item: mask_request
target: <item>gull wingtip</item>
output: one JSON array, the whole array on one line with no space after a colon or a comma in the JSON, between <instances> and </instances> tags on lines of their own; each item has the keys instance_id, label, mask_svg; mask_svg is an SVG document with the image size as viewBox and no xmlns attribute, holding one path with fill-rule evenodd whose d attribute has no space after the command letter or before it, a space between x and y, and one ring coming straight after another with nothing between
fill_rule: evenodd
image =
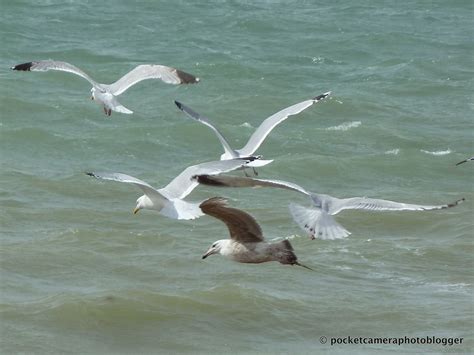
<instances>
[{"instance_id":1,"label":"gull wingtip","mask_svg":"<svg viewBox=\"0 0 474 355\"><path fill-rule=\"evenodd\" d=\"M188 73L177 69L176 72L177 75L180 81L179 83L182 84L194 84L199 82L200 80L199 78L194 76L194 75Z\"/></svg>"},{"instance_id":2,"label":"gull wingtip","mask_svg":"<svg viewBox=\"0 0 474 355\"><path fill-rule=\"evenodd\" d=\"M12 70L21 71L30 71L33 64L33 62L28 62L24 63L18 64L14 66L13 65L10 69Z\"/></svg>"},{"instance_id":3,"label":"gull wingtip","mask_svg":"<svg viewBox=\"0 0 474 355\"><path fill-rule=\"evenodd\" d=\"M447 205L448 208L454 207L462 203L466 200L464 197L461 198L455 201L454 202Z\"/></svg>"},{"instance_id":4,"label":"gull wingtip","mask_svg":"<svg viewBox=\"0 0 474 355\"><path fill-rule=\"evenodd\" d=\"M331 91L329 91L314 97L313 100L316 101L316 102L326 98L331 94Z\"/></svg>"}]
</instances>

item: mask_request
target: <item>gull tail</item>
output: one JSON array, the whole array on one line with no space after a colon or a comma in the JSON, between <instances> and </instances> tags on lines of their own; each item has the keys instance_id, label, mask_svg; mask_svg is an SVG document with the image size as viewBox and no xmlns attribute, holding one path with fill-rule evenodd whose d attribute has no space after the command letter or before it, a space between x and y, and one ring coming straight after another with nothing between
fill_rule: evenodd
<instances>
[{"instance_id":1,"label":"gull tail","mask_svg":"<svg viewBox=\"0 0 474 355\"><path fill-rule=\"evenodd\" d=\"M254 168L257 167L261 167L271 163L274 160L264 160L259 158L257 159L256 159L247 164L246 167L250 167Z\"/></svg>"},{"instance_id":2,"label":"gull tail","mask_svg":"<svg viewBox=\"0 0 474 355\"><path fill-rule=\"evenodd\" d=\"M319 238L325 240L331 240L344 238L352 234L335 221L334 217L319 209L312 208L308 208L292 203L289 206L290 212L294 220L304 231L308 233L311 239Z\"/></svg>"},{"instance_id":3,"label":"gull tail","mask_svg":"<svg viewBox=\"0 0 474 355\"><path fill-rule=\"evenodd\" d=\"M316 271L315 270L305 265L300 263L297 261L292 265L297 265L312 271Z\"/></svg>"},{"instance_id":4,"label":"gull tail","mask_svg":"<svg viewBox=\"0 0 474 355\"><path fill-rule=\"evenodd\" d=\"M109 108L114 111L127 114L132 114L133 112L124 106L113 96L110 102L107 103L108 108Z\"/></svg>"},{"instance_id":5,"label":"gull tail","mask_svg":"<svg viewBox=\"0 0 474 355\"><path fill-rule=\"evenodd\" d=\"M280 257L278 261L283 264L296 265L300 266L307 269L314 271L314 270L307 266L298 262L297 257L294 252L291 243L286 239L275 244L279 250L279 257Z\"/></svg>"},{"instance_id":6,"label":"gull tail","mask_svg":"<svg viewBox=\"0 0 474 355\"><path fill-rule=\"evenodd\" d=\"M113 107L113 110L117 112L128 114L132 114L134 112L130 110L123 106L124 105L119 104L119 105Z\"/></svg>"},{"instance_id":7,"label":"gull tail","mask_svg":"<svg viewBox=\"0 0 474 355\"><path fill-rule=\"evenodd\" d=\"M195 219L204 215L204 214L200 208L198 203L194 203L188 202L178 199L173 199L166 202L164 207L160 210L160 214L173 219L184 220L188 220Z\"/></svg>"}]
</instances>

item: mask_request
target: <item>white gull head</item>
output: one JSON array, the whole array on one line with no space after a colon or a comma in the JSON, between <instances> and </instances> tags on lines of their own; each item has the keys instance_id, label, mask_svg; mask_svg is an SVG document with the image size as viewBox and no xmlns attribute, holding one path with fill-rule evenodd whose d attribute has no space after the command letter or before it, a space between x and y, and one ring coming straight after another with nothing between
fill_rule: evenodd
<instances>
[{"instance_id":1,"label":"white gull head","mask_svg":"<svg viewBox=\"0 0 474 355\"><path fill-rule=\"evenodd\" d=\"M141 209L147 209L160 211L163 207L163 205L157 206L147 195L143 195L137 199L135 208L133 211L134 214L138 213Z\"/></svg>"},{"instance_id":2,"label":"white gull head","mask_svg":"<svg viewBox=\"0 0 474 355\"><path fill-rule=\"evenodd\" d=\"M204 255L203 254L202 259L204 259L211 255L216 254L226 255L225 251L231 242L231 240L227 239L223 239L215 242L214 242Z\"/></svg>"}]
</instances>

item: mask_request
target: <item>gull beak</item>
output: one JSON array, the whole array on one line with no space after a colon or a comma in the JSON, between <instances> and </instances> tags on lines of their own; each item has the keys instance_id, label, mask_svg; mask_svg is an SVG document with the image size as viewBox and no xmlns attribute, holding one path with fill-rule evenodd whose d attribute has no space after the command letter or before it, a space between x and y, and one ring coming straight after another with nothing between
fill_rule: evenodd
<instances>
[{"instance_id":1,"label":"gull beak","mask_svg":"<svg viewBox=\"0 0 474 355\"><path fill-rule=\"evenodd\" d=\"M210 248L202 257L202 259L204 259L213 254L214 254L214 252L213 248Z\"/></svg>"},{"instance_id":2,"label":"gull beak","mask_svg":"<svg viewBox=\"0 0 474 355\"><path fill-rule=\"evenodd\" d=\"M137 214L139 212L140 208L136 207L133 211L133 214Z\"/></svg>"}]
</instances>

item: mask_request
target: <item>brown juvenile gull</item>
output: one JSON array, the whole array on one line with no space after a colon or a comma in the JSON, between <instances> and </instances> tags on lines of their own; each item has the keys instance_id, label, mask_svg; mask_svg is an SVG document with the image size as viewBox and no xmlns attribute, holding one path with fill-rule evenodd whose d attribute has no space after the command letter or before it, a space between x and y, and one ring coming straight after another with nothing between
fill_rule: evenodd
<instances>
[{"instance_id":1,"label":"brown juvenile gull","mask_svg":"<svg viewBox=\"0 0 474 355\"><path fill-rule=\"evenodd\" d=\"M466 159L457 163L456 162L456 166L467 162L470 161L474 161L474 157L472 157L467 159Z\"/></svg>"},{"instance_id":2,"label":"brown juvenile gull","mask_svg":"<svg viewBox=\"0 0 474 355\"><path fill-rule=\"evenodd\" d=\"M329 96L332 92L326 92L311 99L295 104L280 111L265 119L262 123L252 135L245 146L240 149L234 150L226 139L218 129L205 117L196 112L189 107L177 101L175 103L179 109L193 119L209 127L216 134L224 149L224 152L219 159L224 160L238 158L243 158L251 156L259 159L261 156L255 156L254 153L260 146L268 135L277 125L285 120L290 116L295 115L301 112L316 103L324 99ZM249 166L254 168L266 165L272 162L274 160L264 160L258 159L248 165Z\"/></svg>"},{"instance_id":3,"label":"brown juvenile gull","mask_svg":"<svg viewBox=\"0 0 474 355\"><path fill-rule=\"evenodd\" d=\"M211 255L218 253L240 263L261 263L271 261L277 261L282 264L297 265L312 270L311 268L299 263L291 245L287 239L279 242L271 243L265 241L260 227L256 220L249 214L239 209L228 207L224 198L218 197L214 197L204 201L200 205L201 210L206 214L216 218L225 223L229 231L231 239L224 239L214 242L208 250L201 258L204 259Z\"/></svg>"},{"instance_id":4,"label":"brown juvenile gull","mask_svg":"<svg viewBox=\"0 0 474 355\"><path fill-rule=\"evenodd\" d=\"M11 67L12 70L23 71L43 71L54 70L68 72L79 76L87 80L92 85L91 94L91 99L103 106L104 113L109 117L113 111L129 114L134 113L119 103L116 97L124 92L129 88L139 82L148 79L159 79L168 84L188 84L200 82L199 79L190 74L171 67L161 65L149 64L139 65L114 83L109 85L96 82L88 75L80 69L66 62L50 60L44 60L40 61L36 61L19 64Z\"/></svg>"},{"instance_id":5,"label":"brown juvenile gull","mask_svg":"<svg viewBox=\"0 0 474 355\"><path fill-rule=\"evenodd\" d=\"M238 159L225 161L213 161L191 166L184 170L167 185L160 189L156 189L147 183L132 176L120 173L100 173L88 172L87 175L100 179L128 183L132 184L140 188L145 193L136 200L136 206L133 211L135 215L141 209L147 209L154 210L167 217L174 219L183 219L187 220L197 218L203 215L199 207L199 203L189 202L183 200L198 184L198 182L190 178L198 172L204 172L211 175L218 174L231 171L245 166L251 160Z\"/></svg>"},{"instance_id":6,"label":"brown juvenile gull","mask_svg":"<svg viewBox=\"0 0 474 355\"><path fill-rule=\"evenodd\" d=\"M201 184L225 187L270 187L286 189L301 193L309 197L313 207L308 208L292 203L288 206L294 220L304 231L308 233L311 239L319 238L322 239L337 239L349 236L351 233L336 221L333 216L346 209L359 209L373 211L401 211L405 210L414 211L434 210L450 208L456 206L466 199L462 198L450 204L438 205L421 205L401 203L387 200L363 197L343 198L337 198L329 195L313 193L296 184L284 181L276 180L260 179L231 176L215 176L202 175L193 177Z\"/></svg>"}]
</instances>

